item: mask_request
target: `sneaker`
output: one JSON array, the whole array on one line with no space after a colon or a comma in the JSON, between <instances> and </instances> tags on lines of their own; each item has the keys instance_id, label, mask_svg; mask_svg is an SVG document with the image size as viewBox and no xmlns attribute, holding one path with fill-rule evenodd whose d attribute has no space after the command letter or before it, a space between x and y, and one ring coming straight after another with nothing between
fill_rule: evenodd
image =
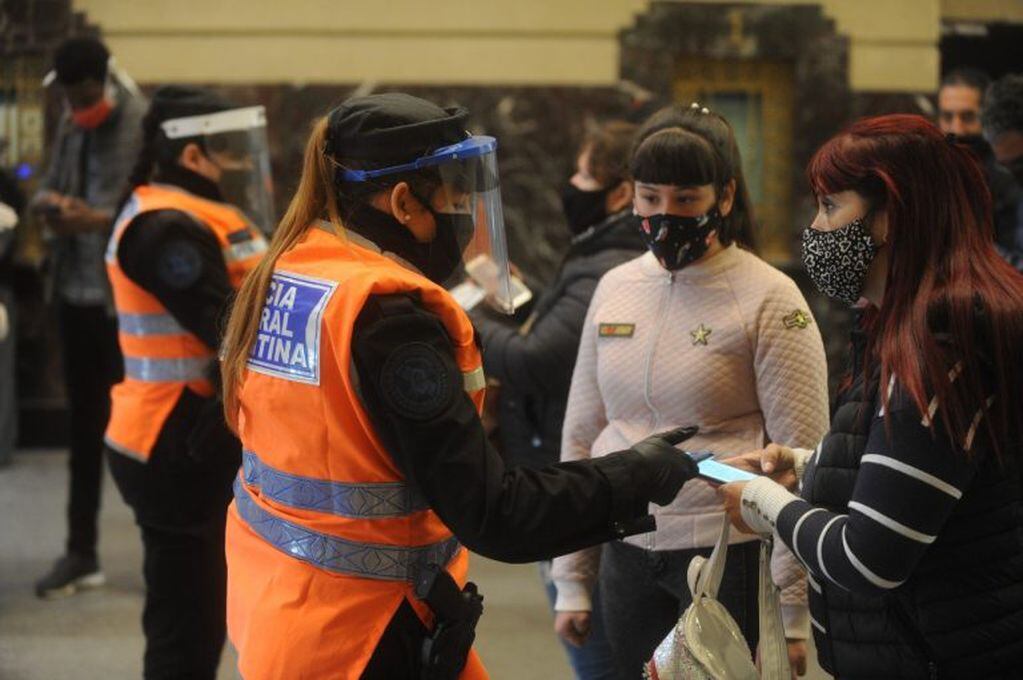
<instances>
[{"instance_id":1,"label":"sneaker","mask_svg":"<svg viewBox=\"0 0 1023 680\"><path fill-rule=\"evenodd\" d=\"M53 599L71 596L83 590L100 587L105 584L105 575L99 570L98 560L94 557L85 557L74 553L70 553L58 559L51 571L36 583L35 590L38 597L44 599Z\"/></svg>"}]
</instances>

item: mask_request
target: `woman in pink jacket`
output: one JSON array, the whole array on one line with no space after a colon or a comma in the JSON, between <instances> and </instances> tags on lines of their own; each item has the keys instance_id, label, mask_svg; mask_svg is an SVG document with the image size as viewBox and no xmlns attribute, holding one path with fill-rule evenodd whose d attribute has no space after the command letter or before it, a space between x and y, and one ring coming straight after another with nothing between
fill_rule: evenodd
<instances>
[{"instance_id":1,"label":"woman in pink jacket","mask_svg":"<svg viewBox=\"0 0 1023 680\"><path fill-rule=\"evenodd\" d=\"M726 457L775 441L808 448L828 429L826 362L821 338L806 302L793 281L752 253L752 214L734 134L721 116L695 105L687 109L671 107L655 114L640 130L632 160L637 221L650 252L610 271L600 282L588 310L567 407L561 453L563 461L601 456L626 447L655 432L685 424L699 425L699 433L686 448ZM724 521L723 507L708 483L694 481L687 485L670 506L651 509L657 520L656 531L555 559L553 574L558 591L556 629L568 641L579 645L588 633L591 596L596 586L605 605L603 622L623 678L641 678L641 667L691 601L685 575L691 558L709 554ZM734 532L719 598L735 618L752 648L757 644L757 544L755 536ZM778 553L773 563L775 579L783 589L783 613L795 668L804 668L808 621L805 602L805 577L790 554Z\"/></svg>"}]
</instances>

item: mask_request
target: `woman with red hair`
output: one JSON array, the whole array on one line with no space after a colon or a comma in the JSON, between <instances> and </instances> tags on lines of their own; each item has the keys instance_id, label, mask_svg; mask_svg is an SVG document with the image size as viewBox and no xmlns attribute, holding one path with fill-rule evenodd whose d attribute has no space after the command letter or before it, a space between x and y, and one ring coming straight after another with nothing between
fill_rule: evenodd
<instances>
[{"instance_id":1,"label":"woman with red hair","mask_svg":"<svg viewBox=\"0 0 1023 680\"><path fill-rule=\"evenodd\" d=\"M933 125L917 115L892 115L861 120L826 143L812 159L807 173L819 203L818 215L803 237L803 259L808 272L823 293L862 308L859 329L853 334L851 374L833 415L831 430L814 452L775 446L734 459L735 465L768 475L751 482L725 485L719 491L736 526L781 539L806 566L810 575L810 609L822 667L839 678L968 678L1018 677L1023 670L1023 506L1021 488L1021 386L1023 382L1023 278L999 258L994 248L990 197L980 170L967 149L946 139Z\"/></svg>"}]
</instances>

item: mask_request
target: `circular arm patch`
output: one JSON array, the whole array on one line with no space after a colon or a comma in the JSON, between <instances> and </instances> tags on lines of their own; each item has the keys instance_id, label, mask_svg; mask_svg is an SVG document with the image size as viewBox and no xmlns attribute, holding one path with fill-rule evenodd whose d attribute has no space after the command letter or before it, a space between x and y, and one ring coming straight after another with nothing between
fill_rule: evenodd
<instances>
[{"instance_id":1,"label":"circular arm patch","mask_svg":"<svg viewBox=\"0 0 1023 680\"><path fill-rule=\"evenodd\" d=\"M459 390L461 377L450 359L446 361L444 356L430 345L420 342L413 342L399 346L389 355L382 368L380 379L381 395L387 406L400 416L419 421L433 420L448 408Z\"/></svg>"}]
</instances>

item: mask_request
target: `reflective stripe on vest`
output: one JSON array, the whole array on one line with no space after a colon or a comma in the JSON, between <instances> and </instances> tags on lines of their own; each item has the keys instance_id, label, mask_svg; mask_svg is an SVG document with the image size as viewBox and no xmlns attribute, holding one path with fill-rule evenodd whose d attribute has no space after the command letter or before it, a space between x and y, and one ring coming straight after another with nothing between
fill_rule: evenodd
<instances>
[{"instance_id":1,"label":"reflective stripe on vest","mask_svg":"<svg viewBox=\"0 0 1023 680\"><path fill-rule=\"evenodd\" d=\"M164 313L118 313L118 328L119 332L129 335L142 337L146 336L183 334L187 332L176 320L172 315Z\"/></svg>"},{"instance_id":2,"label":"reflective stripe on vest","mask_svg":"<svg viewBox=\"0 0 1023 680\"><path fill-rule=\"evenodd\" d=\"M425 546L409 547L354 542L317 532L278 517L261 508L252 498L240 479L236 479L234 485L235 502L238 513L248 526L265 541L285 554L331 572L349 576L380 580L414 582L421 569L432 564L447 565L458 552L460 545L455 537Z\"/></svg>"},{"instance_id":3,"label":"reflective stripe on vest","mask_svg":"<svg viewBox=\"0 0 1023 680\"><path fill-rule=\"evenodd\" d=\"M213 356L208 357L159 359L144 357L124 357L125 377L144 382L187 382L205 379Z\"/></svg>"},{"instance_id":4,"label":"reflective stripe on vest","mask_svg":"<svg viewBox=\"0 0 1023 680\"><path fill-rule=\"evenodd\" d=\"M278 470L263 463L255 452L243 451L243 474L245 482L248 486L259 489L260 497L279 504L301 509L318 511L348 518L361 519L402 517L428 508L427 502L404 483L344 483L295 475Z\"/></svg>"},{"instance_id":5,"label":"reflective stripe on vest","mask_svg":"<svg viewBox=\"0 0 1023 680\"><path fill-rule=\"evenodd\" d=\"M486 376L483 368L481 366L471 371L463 373L463 382L465 391L471 393L483 390L486 386Z\"/></svg>"}]
</instances>

